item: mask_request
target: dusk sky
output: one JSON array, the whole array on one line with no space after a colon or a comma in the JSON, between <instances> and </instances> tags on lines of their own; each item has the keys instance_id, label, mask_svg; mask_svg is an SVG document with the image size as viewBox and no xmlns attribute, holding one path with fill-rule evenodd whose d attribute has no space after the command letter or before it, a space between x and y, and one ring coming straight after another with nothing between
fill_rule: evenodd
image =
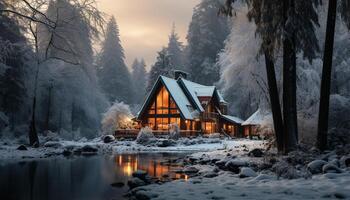
<instances>
[{"instance_id":1,"label":"dusk sky","mask_svg":"<svg viewBox=\"0 0 350 200\"><path fill-rule=\"evenodd\" d=\"M189 22L191 21L192 13L194 6L198 4L200 0L99 0L99 8L108 15L114 15L119 26L122 43L125 51L126 59L126 63L130 66L133 61L136 57L145 59L148 68L153 64L156 58L157 54L161 47L167 45L168 40L168 36L171 30L172 24L176 23L176 29L180 37L180 39L185 45Z\"/></svg>"}]
</instances>

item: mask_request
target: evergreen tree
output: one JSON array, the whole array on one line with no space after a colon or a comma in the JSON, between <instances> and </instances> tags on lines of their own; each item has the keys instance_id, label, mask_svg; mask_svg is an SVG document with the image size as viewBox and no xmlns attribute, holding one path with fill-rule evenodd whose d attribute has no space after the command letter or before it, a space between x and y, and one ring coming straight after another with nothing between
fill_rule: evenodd
<instances>
[{"instance_id":1,"label":"evergreen tree","mask_svg":"<svg viewBox=\"0 0 350 200\"><path fill-rule=\"evenodd\" d=\"M142 103L143 100L146 92L147 77L146 66L144 59L141 59L141 61L139 61L136 59L135 59L132 65L132 70L133 68L132 74L132 78L134 86L134 88L135 96L134 94L135 102L138 104Z\"/></svg>"},{"instance_id":2,"label":"evergreen tree","mask_svg":"<svg viewBox=\"0 0 350 200\"><path fill-rule=\"evenodd\" d=\"M175 26L174 24L170 35L169 38L168 46L163 48L158 54L156 62L152 67L149 74L147 86L146 91L150 91L154 83L160 75L171 77L173 76L173 71L179 69L183 69L184 63L185 65L184 54L184 47L180 41L178 36L175 30Z\"/></svg>"},{"instance_id":3,"label":"evergreen tree","mask_svg":"<svg viewBox=\"0 0 350 200\"><path fill-rule=\"evenodd\" d=\"M331 87L331 83L333 60L333 56L335 35L335 31L337 11L337 0L329 0L328 7L327 25L326 32L324 48L323 64L322 73L321 86L320 97L318 129L317 142L317 147L321 150L325 150L327 147L327 141L329 110L330 99ZM340 13L342 18L349 30L350 28L350 0L340 0Z\"/></svg>"},{"instance_id":4,"label":"evergreen tree","mask_svg":"<svg viewBox=\"0 0 350 200\"><path fill-rule=\"evenodd\" d=\"M18 23L12 18L12 19L4 13L0 12L0 69L0 111L5 113L8 117L9 115L10 126L13 130L15 123L19 123L18 119L20 119L19 114L24 103L27 93L24 82L25 72L25 63L26 59L25 54L26 41L25 37L20 32L21 29ZM0 10L5 8L4 2L0 2Z\"/></svg>"},{"instance_id":5,"label":"evergreen tree","mask_svg":"<svg viewBox=\"0 0 350 200\"><path fill-rule=\"evenodd\" d=\"M221 7L222 1L202 0L194 9L194 10L187 37L188 45L188 52L187 57L188 61L188 70L191 75L192 80L202 84L211 85L219 80L219 70L215 69L214 70L206 71L209 68L215 68L218 53L224 48L224 42L229 34L230 31L227 18L221 16L217 16L218 11ZM207 69L203 69L204 66Z\"/></svg>"},{"instance_id":6,"label":"evergreen tree","mask_svg":"<svg viewBox=\"0 0 350 200\"><path fill-rule=\"evenodd\" d=\"M184 50L183 44L179 41L179 37L176 32L175 28L175 24L174 24L170 35L167 49L171 64L175 69L183 69L184 67L184 57L183 48Z\"/></svg>"},{"instance_id":7,"label":"evergreen tree","mask_svg":"<svg viewBox=\"0 0 350 200\"><path fill-rule=\"evenodd\" d=\"M169 56L166 48L163 48L158 54L156 62L152 67L149 73L149 74L146 92L147 91L148 93L152 88L155 82L158 78L160 75L169 76L170 78L172 71L172 66L170 60L170 56Z\"/></svg>"},{"instance_id":8,"label":"evergreen tree","mask_svg":"<svg viewBox=\"0 0 350 200\"><path fill-rule=\"evenodd\" d=\"M121 101L127 102L127 103L132 101L132 95L131 76L129 71L124 61L125 57L123 48L121 45L118 26L114 17L109 20L107 27L106 33L106 37L103 43L98 64L98 69L99 83L110 102Z\"/></svg>"}]
</instances>

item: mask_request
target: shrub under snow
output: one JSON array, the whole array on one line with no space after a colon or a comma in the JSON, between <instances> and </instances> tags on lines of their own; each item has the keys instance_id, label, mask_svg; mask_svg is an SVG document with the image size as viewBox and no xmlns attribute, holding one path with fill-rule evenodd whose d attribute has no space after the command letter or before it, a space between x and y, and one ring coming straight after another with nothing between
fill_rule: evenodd
<instances>
[{"instance_id":1,"label":"shrub under snow","mask_svg":"<svg viewBox=\"0 0 350 200\"><path fill-rule=\"evenodd\" d=\"M181 138L180 130L179 129L178 125L174 123L175 124L170 124L169 127L170 125L169 135L169 139L177 140Z\"/></svg>"},{"instance_id":2,"label":"shrub under snow","mask_svg":"<svg viewBox=\"0 0 350 200\"><path fill-rule=\"evenodd\" d=\"M103 116L102 123L102 133L105 134L113 134L115 130L120 129L127 128L131 128L132 124L131 120L132 116L129 106L125 104L122 102L115 102L108 110Z\"/></svg>"},{"instance_id":3,"label":"shrub under snow","mask_svg":"<svg viewBox=\"0 0 350 200\"><path fill-rule=\"evenodd\" d=\"M144 127L146 128L142 128L138 134L136 141L136 143L145 145L148 144L154 140L155 138L154 134L153 134L151 129L148 127Z\"/></svg>"}]
</instances>

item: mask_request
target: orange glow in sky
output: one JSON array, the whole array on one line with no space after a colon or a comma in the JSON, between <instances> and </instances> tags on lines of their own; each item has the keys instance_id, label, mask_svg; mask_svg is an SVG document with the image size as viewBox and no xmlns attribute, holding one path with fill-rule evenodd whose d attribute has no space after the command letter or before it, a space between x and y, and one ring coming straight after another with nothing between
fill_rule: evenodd
<instances>
[{"instance_id":1,"label":"orange glow in sky","mask_svg":"<svg viewBox=\"0 0 350 200\"><path fill-rule=\"evenodd\" d=\"M168 41L168 36L171 30L172 23L176 23L177 30L181 41L185 43L189 23L191 19L194 6L198 4L200 0L98 0L98 5L99 9L109 15L114 15L117 21L120 31L121 40L125 51L126 59L126 63L130 66L133 61L136 57L145 59L148 67L154 63L158 52L162 47L167 45Z\"/></svg>"}]
</instances>

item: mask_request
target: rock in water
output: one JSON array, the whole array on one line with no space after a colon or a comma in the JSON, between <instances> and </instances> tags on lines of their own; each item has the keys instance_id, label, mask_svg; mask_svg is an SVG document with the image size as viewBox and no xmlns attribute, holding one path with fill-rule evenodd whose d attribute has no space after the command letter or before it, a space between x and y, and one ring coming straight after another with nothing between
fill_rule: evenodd
<instances>
[{"instance_id":1,"label":"rock in water","mask_svg":"<svg viewBox=\"0 0 350 200\"><path fill-rule=\"evenodd\" d=\"M63 156L67 157L71 155L72 153L70 150L66 149L62 152Z\"/></svg>"},{"instance_id":2,"label":"rock in water","mask_svg":"<svg viewBox=\"0 0 350 200\"><path fill-rule=\"evenodd\" d=\"M131 189L142 186L146 185L146 183L142 180L138 178L135 177L133 178L132 179L128 181L128 185L130 188Z\"/></svg>"},{"instance_id":3,"label":"rock in water","mask_svg":"<svg viewBox=\"0 0 350 200\"><path fill-rule=\"evenodd\" d=\"M145 180L148 173L146 171L140 170L138 170L132 173L132 175L133 177L138 178L142 180Z\"/></svg>"},{"instance_id":4,"label":"rock in water","mask_svg":"<svg viewBox=\"0 0 350 200\"><path fill-rule=\"evenodd\" d=\"M17 149L17 150L24 151L28 150L26 146L24 145L20 145Z\"/></svg>"},{"instance_id":5,"label":"rock in water","mask_svg":"<svg viewBox=\"0 0 350 200\"><path fill-rule=\"evenodd\" d=\"M240 170L239 177L241 178L252 177L256 177L257 175L255 171L248 167L242 167Z\"/></svg>"},{"instance_id":6,"label":"rock in water","mask_svg":"<svg viewBox=\"0 0 350 200\"><path fill-rule=\"evenodd\" d=\"M86 155L93 155L97 154L98 150L97 148L89 145L87 145L83 146L80 150L81 150L81 154Z\"/></svg>"},{"instance_id":7,"label":"rock in water","mask_svg":"<svg viewBox=\"0 0 350 200\"><path fill-rule=\"evenodd\" d=\"M248 153L249 156L254 157L262 157L264 154L262 150L263 149L254 149Z\"/></svg>"},{"instance_id":8,"label":"rock in water","mask_svg":"<svg viewBox=\"0 0 350 200\"><path fill-rule=\"evenodd\" d=\"M118 182L116 183L112 183L111 185L112 187L116 187L119 188L124 187L125 184L122 182Z\"/></svg>"},{"instance_id":9,"label":"rock in water","mask_svg":"<svg viewBox=\"0 0 350 200\"><path fill-rule=\"evenodd\" d=\"M112 135L106 135L106 137L105 135L103 139L104 143L110 143L114 141L115 141L115 137Z\"/></svg>"},{"instance_id":10,"label":"rock in water","mask_svg":"<svg viewBox=\"0 0 350 200\"><path fill-rule=\"evenodd\" d=\"M322 167L327 164L327 162L323 160L315 160L313 161L309 163L308 162L307 169L313 174L317 174L322 172Z\"/></svg>"},{"instance_id":11,"label":"rock in water","mask_svg":"<svg viewBox=\"0 0 350 200\"><path fill-rule=\"evenodd\" d=\"M240 172L240 168L243 167L247 166L247 162L239 160L230 160L232 161L228 161L225 166L228 170L237 174Z\"/></svg>"}]
</instances>

